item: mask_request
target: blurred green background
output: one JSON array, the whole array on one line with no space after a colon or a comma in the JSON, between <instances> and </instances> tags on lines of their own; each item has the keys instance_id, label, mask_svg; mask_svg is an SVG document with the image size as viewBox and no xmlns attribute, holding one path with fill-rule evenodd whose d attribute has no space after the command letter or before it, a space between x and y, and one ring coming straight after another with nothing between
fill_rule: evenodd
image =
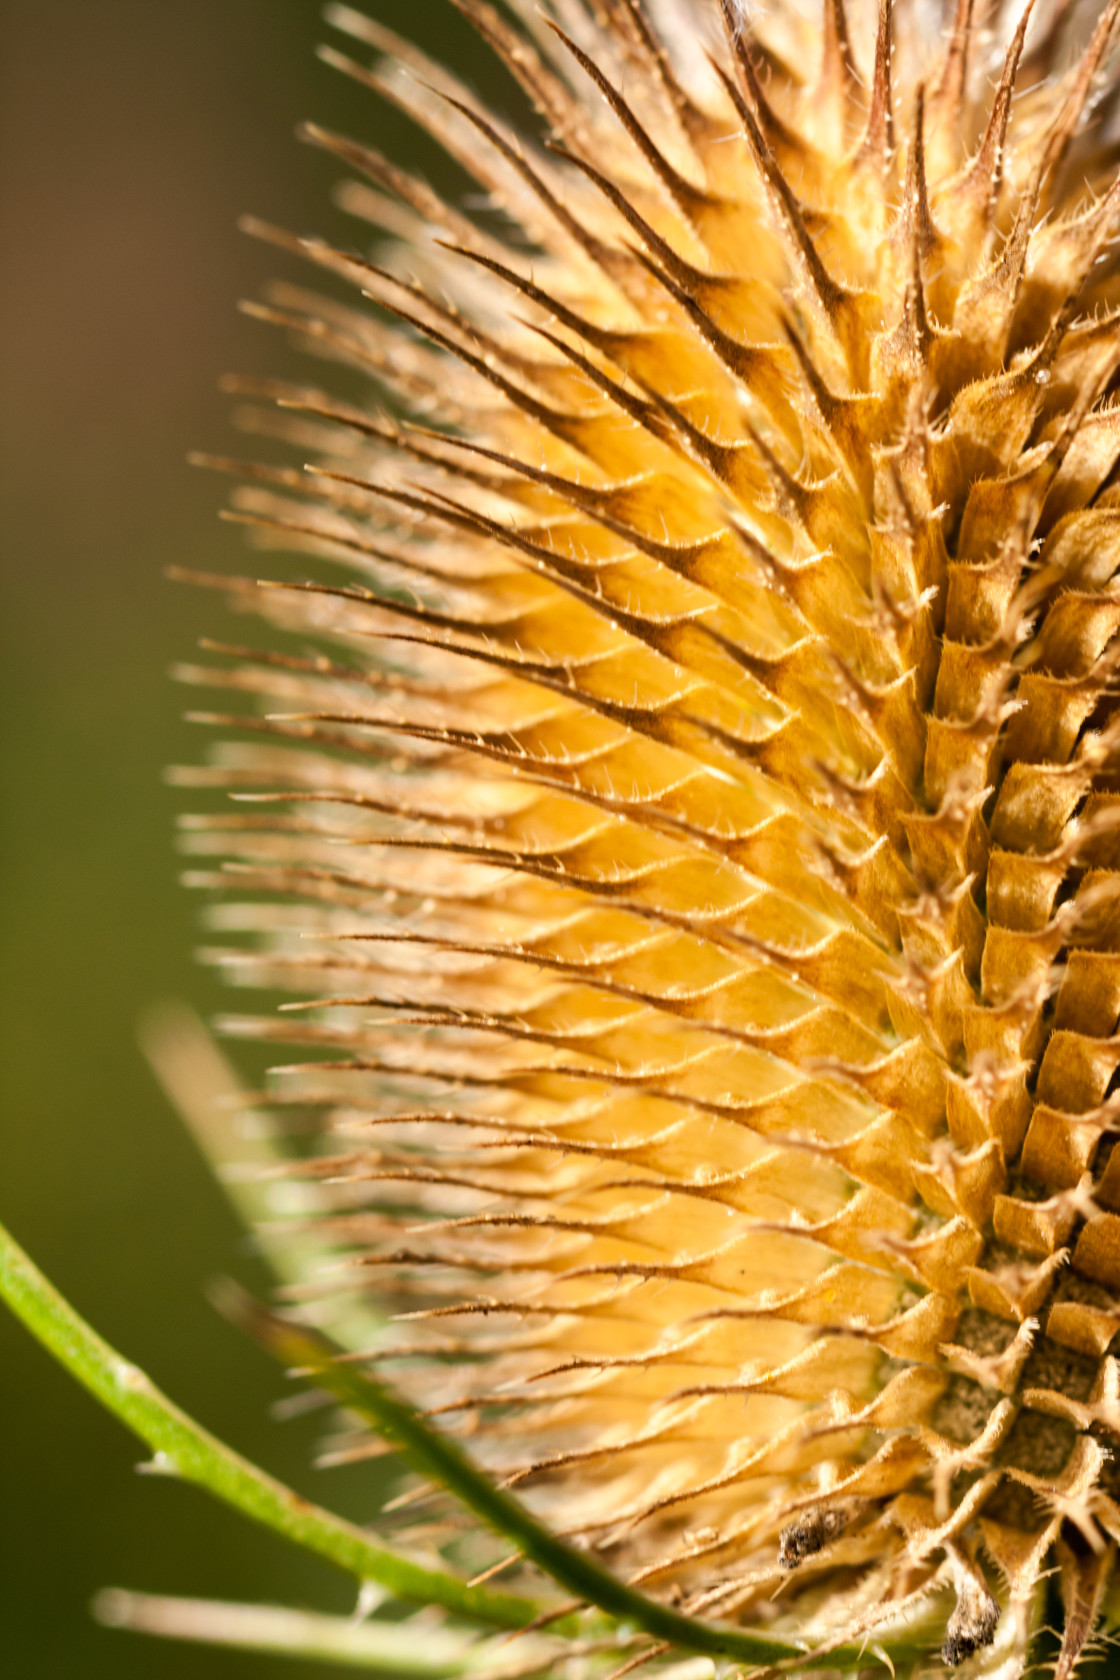
<instances>
[{"instance_id":1,"label":"blurred green background","mask_svg":"<svg viewBox=\"0 0 1120 1680\"><path fill-rule=\"evenodd\" d=\"M239 449L216 383L221 372L297 372L295 354L234 308L284 262L236 233L236 216L247 209L294 229L360 243L362 230L328 206L337 167L292 139L296 119L312 117L406 157L419 144L402 122L313 58L325 28L309 0L2 0L0 8L0 453L3 1049L0 1058L0 1216L95 1325L206 1424L306 1491L362 1519L376 1511L370 1479L311 1468L315 1421L277 1422L269 1412L285 1381L205 1303L206 1281L228 1271L261 1288L264 1275L137 1051L137 1019L152 1001L177 995L208 1011L221 1002L213 981L191 963L199 906L178 885L171 823L184 798L161 784L163 765L199 755L203 741L178 719L184 696L165 676L203 632L223 632L221 602L164 581L164 566L237 566L242 538L215 518L224 486L184 465L188 449ZM143 1451L0 1312L0 1671L29 1680L252 1675L297 1664L155 1643L97 1627L88 1609L102 1585L310 1604L345 1611L355 1604L351 1585L189 1489L134 1473ZM378 13L455 60L476 85L491 72L461 22L435 0L405 0Z\"/></svg>"}]
</instances>

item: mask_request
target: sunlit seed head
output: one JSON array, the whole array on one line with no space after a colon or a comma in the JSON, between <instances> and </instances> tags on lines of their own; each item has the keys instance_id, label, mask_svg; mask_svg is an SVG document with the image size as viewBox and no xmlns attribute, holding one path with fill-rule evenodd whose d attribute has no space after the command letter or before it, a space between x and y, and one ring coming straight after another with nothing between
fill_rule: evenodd
<instances>
[{"instance_id":1,"label":"sunlit seed head","mask_svg":"<svg viewBox=\"0 0 1120 1680\"><path fill-rule=\"evenodd\" d=\"M691 0L460 4L537 111L536 130L517 134L443 66L346 6L327 14L358 56L327 55L430 131L478 187L446 202L410 170L319 126L304 135L344 163L357 252L260 230L356 288L349 303L285 283L256 312L369 382L357 402L317 386L246 385L248 423L314 464L242 467L234 512L266 540L305 554L280 587L228 580L231 604L286 631L191 677L246 697L202 782L250 801L191 830L193 850L223 856L220 958L242 982L290 989L315 1007L237 1024L311 1058L275 1075L275 1098L319 1232L349 1263L306 1279L327 1314L360 1290L391 1318L377 1356L404 1388L559 1529L687 1612L763 1624L806 1639L863 1636L926 1615L930 1662L1021 1669L1038 1623L1065 1605L1064 1674L1095 1627L1120 1522L1113 1451L1120 1428L1120 1155L1113 1159L1120 1007L1119 442L1114 41L1120 4L740 5Z\"/></svg>"}]
</instances>

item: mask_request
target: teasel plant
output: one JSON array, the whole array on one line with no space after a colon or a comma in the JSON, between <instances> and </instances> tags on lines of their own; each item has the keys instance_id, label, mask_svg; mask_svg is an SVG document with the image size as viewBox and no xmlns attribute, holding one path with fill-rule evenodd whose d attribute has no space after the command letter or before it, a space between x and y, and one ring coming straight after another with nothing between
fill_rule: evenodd
<instances>
[{"instance_id":1,"label":"teasel plant","mask_svg":"<svg viewBox=\"0 0 1120 1680\"><path fill-rule=\"evenodd\" d=\"M201 1027L166 1017L149 1035L157 1064L276 1264L274 1306L226 1292L227 1310L332 1405L323 1454L334 1464L384 1457L391 1497L368 1531L305 1502L205 1432L95 1335L5 1235L0 1289L35 1333L178 1474L335 1563L362 1583L358 1619L109 1593L99 1609L118 1625L408 1675L577 1680L823 1672L1072 1674L1112 1639L1120 1516L1120 893L1120 1L786 0L455 0L523 96L517 125L373 17L333 4L325 59L433 135L476 190L456 200L363 141L309 125L302 137L344 165L353 249L250 225L323 276L322 290L283 284L251 309L326 364L315 383L233 382L267 461L204 460L238 479L229 516L285 559L276 578L193 576L251 622L179 674L219 694L214 756L177 780L228 797L185 826L222 966L234 981L290 1000L219 1025L277 1048L266 1088L244 1092Z\"/></svg>"}]
</instances>

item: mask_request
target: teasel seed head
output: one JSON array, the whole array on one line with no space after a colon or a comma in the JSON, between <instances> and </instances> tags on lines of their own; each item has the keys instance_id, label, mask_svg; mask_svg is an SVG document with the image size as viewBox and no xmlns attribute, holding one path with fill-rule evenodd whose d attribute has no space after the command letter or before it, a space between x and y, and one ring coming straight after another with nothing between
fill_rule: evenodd
<instances>
[{"instance_id":1,"label":"teasel seed head","mask_svg":"<svg viewBox=\"0 0 1120 1680\"><path fill-rule=\"evenodd\" d=\"M243 467L233 515L314 565L278 584L215 578L234 606L287 633L186 675L244 697L247 709L209 719L237 739L190 779L242 802L191 827L193 849L220 856L222 959L241 980L299 994L290 1012L230 1024L312 1057L277 1072L268 1102L291 1131L301 1210L343 1263L307 1279L301 1297L328 1317L357 1292L387 1314L372 1360L556 1529L681 1609L817 1640L863 1637L931 1612L930 1661L1021 1671L1055 1569L1067 1613L1059 1672L1068 1675L1097 1622L1120 1526L1119 1155L1120 877L1120 348L1115 50L1120 7L975 1L740 8L734 0L456 1L535 108L536 129L519 133L414 45L343 5L327 16L352 42L325 56L433 134L482 194L461 207L367 145L312 126L303 136L347 165L342 207L379 229L371 252L262 231L365 295L348 304L285 284L256 312L369 382L361 401L316 385L246 385L248 422L313 464ZM337 1457L374 1450L348 1435Z\"/></svg>"}]
</instances>

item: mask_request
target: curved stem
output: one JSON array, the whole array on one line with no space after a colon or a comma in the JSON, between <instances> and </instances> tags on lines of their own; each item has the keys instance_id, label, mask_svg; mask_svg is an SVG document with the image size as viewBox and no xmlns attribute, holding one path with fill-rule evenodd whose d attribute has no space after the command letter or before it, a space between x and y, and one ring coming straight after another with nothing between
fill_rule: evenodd
<instances>
[{"instance_id":1,"label":"curved stem","mask_svg":"<svg viewBox=\"0 0 1120 1680\"><path fill-rule=\"evenodd\" d=\"M59 1294L0 1224L0 1296L44 1346L115 1415L154 1451L161 1469L204 1488L249 1517L363 1580L373 1580L400 1598L420 1604L436 1604L464 1618L508 1629L522 1629L544 1614L548 1608L526 1598L470 1586L450 1573L429 1569L374 1543L361 1529L302 1498L211 1435L159 1391L147 1376L108 1345Z\"/></svg>"},{"instance_id":2,"label":"curved stem","mask_svg":"<svg viewBox=\"0 0 1120 1680\"><path fill-rule=\"evenodd\" d=\"M593 1557L568 1545L536 1520L521 1502L489 1480L450 1438L435 1430L402 1398L352 1365L339 1363L330 1344L317 1334L271 1314L230 1286L222 1303L226 1310L287 1365L299 1368L346 1407L367 1419L377 1431L397 1443L415 1468L441 1483L564 1589L610 1616L676 1648L755 1665L785 1665L805 1668L856 1669L878 1661L900 1673L908 1669L920 1653L917 1644L903 1640L869 1642L866 1651L851 1644L813 1650L770 1639L737 1628L693 1619L641 1594L604 1569Z\"/></svg>"},{"instance_id":3,"label":"curved stem","mask_svg":"<svg viewBox=\"0 0 1120 1680\"><path fill-rule=\"evenodd\" d=\"M202 1153L245 1230L257 1232L266 1259L280 1282L297 1284L344 1258L345 1249L324 1239L304 1220L278 1220L271 1196L274 1172L291 1161L267 1108L253 1106L237 1074L202 1020L186 1005L168 1001L150 1009L141 1021L141 1047L167 1098ZM386 1328L384 1319L371 1308L366 1297L348 1291L334 1298L330 1333L353 1352L376 1345Z\"/></svg>"},{"instance_id":4,"label":"curved stem","mask_svg":"<svg viewBox=\"0 0 1120 1680\"><path fill-rule=\"evenodd\" d=\"M451 1680L484 1673L488 1680L500 1680L501 1666L488 1640L479 1642L467 1635L426 1627L422 1633L407 1624L364 1621L272 1606L161 1596L110 1589L97 1594L93 1612L105 1626L158 1637L336 1664L382 1675L387 1680ZM555 1645L542 1646L540 1668L551 1666ZM519 1678L525 1674L524 1661L512 1666L507 1659L506 1670L515 1667Z\"/></svg>"}]
</instances>

